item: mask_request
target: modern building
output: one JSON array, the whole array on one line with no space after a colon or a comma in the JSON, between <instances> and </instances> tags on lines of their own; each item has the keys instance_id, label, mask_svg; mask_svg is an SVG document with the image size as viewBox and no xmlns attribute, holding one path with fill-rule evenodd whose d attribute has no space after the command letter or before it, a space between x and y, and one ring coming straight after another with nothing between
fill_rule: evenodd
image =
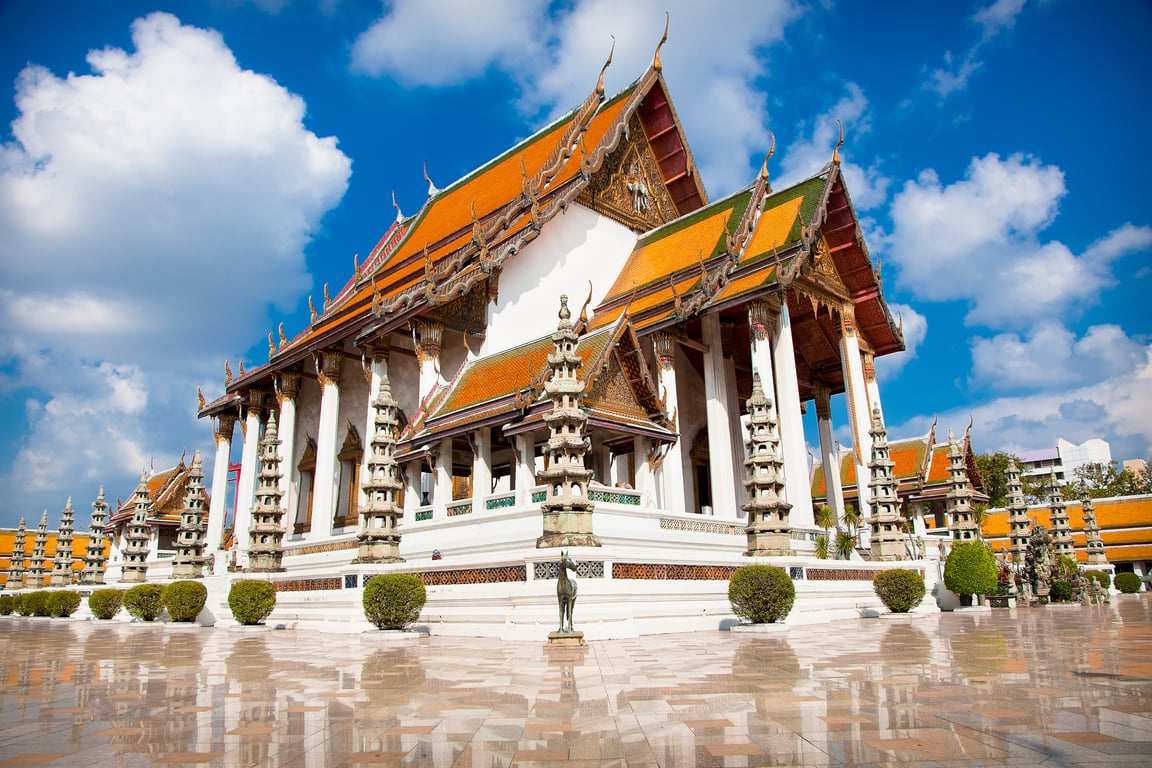
<instances>
[{"instance_id":1,"label":"modern building","mask_svg":"<svg viewBox=\"0 0 1152 768\"><path fill-rule=\"evenodd\" d=\"M1058 481L1062 484L1066 484L1072 480L1076 468L1091 463L1108 463L1112 461L1110 446L1106 441L1098 438L1089 439L1078 445L1059 438L1056 447L1022 452L1019 457L1022 464L1022 476L1028 478L1047 478L1054 469Z\"/></svg>"}]
</instances>

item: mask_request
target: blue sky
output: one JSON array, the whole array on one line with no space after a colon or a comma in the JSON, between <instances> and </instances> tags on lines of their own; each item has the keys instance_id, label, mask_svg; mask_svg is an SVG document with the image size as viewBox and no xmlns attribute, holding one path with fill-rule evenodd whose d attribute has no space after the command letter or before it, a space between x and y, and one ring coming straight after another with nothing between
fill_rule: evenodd
<instances>
[{"instance_id":1,"label":"blue sky","mask_svg":"<svg viewBox=\"0 0 1152 768\"><path fill-rule=\"evenodd\" d=\"M1152 455L1152 243L1147 136L1152 10L1141 2L848 3L754 2L610 2L268 0L193 2L45 2L0 4L0 79L11 84L0 105L0 406L0 526L49 510L53 526L68 495L74 496L81 528L100 483L112 498L129 496L143 466L171 466L185 449L212 451L210 425L195 420L196 386L210 398L222 392L223 359L266 360L267 336L282 321L290 338L308 322L307 298L348 280L354 254L366 254L395 217L392 190L405 214L416 212L426 195L423 166L440 187L460 177L587 96L615 35L616 52L606 85L616 91L643 73L671 11L663 70L710 196L716 199L752 181L774 131L778 147L769 167L777 189L818 169L831 156L837 117L846 127L845 169L872 254L881 261L886 298L902 316L910 351L880 362L885 413L893 437L924 433L934 417L960 431L972 417L976 450L1022 450L1103 436L1118 459Z\"/></svg>"}]
</instances>

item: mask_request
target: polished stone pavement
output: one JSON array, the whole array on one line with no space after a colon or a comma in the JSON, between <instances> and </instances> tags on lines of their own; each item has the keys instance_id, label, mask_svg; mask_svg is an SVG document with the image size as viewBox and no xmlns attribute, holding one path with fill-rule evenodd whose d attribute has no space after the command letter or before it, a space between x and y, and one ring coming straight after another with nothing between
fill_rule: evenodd
<instances>
[{"instance_id":1,"label":"polished stone pavement","mask_svg":"<svg viewBox=\"0 0 1152 768\"><path fill-rule=\"evenodd\" d=\"M190 628L15 617L0 617L0 766L62 765L92 767L175 765L322 768L330 766L664 766L1015 765L1093 766L1152 765L1152 596L1120 596L1109 606L1076 606L945 614L903 620L867 619L788 629L785 634L692 633L595 642L577 650L467 638L428 637L403 641L376 635L350 636L291 631Z\"/></svg>"}]
</instances>

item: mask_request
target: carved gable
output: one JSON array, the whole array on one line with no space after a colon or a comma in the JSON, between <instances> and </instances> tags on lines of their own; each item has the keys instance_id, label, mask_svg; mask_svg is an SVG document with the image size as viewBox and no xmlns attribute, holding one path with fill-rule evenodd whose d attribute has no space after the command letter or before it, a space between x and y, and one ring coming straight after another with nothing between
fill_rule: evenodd
<instances>
[{"instance_id":1,"label":"carved gable","mask_svg":"<svg viewBox=\"0 0 1152 768\"><path fill-rule=\"evenodd\" d=\"M647 231L678 218L679 214L667 189L639 118L634 114L629 122L625 137L615 151L610 154L577 199L583 205L639 231Z\"/></svg>"},{"instance_id":2,"label":"carved gable","mask_svg":"<svg viewBox=\"0 0 1152 768\"><path fill-rule=\"evenodd\" d=\"M626 375L619 364L614 353L610 358L607 370L596 378L591 390L586 397L586 402L602 409L647 420L648 415L639 403Z\"/></svg>"}]
</instances>

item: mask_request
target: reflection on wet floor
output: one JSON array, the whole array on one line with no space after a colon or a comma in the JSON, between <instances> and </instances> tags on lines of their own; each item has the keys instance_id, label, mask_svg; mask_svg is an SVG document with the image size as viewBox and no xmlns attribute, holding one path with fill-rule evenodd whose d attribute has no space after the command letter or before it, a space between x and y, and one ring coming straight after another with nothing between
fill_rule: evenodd
<instances>
[{"instance_id":1,"label":"reflection on wet floor","mask_svg":"<svg viewBox=\"0 0 1152 768\"><path fill-rule=\"evenodd\" d=\"M871 619L789 629L787 634L757 636L719 632L653 636L563 648L481 639L434 637L414 641L287 631L221 630L9 617L0 620L0 765L64 765L88 768L172 765L325 768L332 766L584 766L1147 765L1152 749L1152 598L1132 595L1107 606L1077 606L932 616L908 620Z\"/></svg>"}]
</instances>

